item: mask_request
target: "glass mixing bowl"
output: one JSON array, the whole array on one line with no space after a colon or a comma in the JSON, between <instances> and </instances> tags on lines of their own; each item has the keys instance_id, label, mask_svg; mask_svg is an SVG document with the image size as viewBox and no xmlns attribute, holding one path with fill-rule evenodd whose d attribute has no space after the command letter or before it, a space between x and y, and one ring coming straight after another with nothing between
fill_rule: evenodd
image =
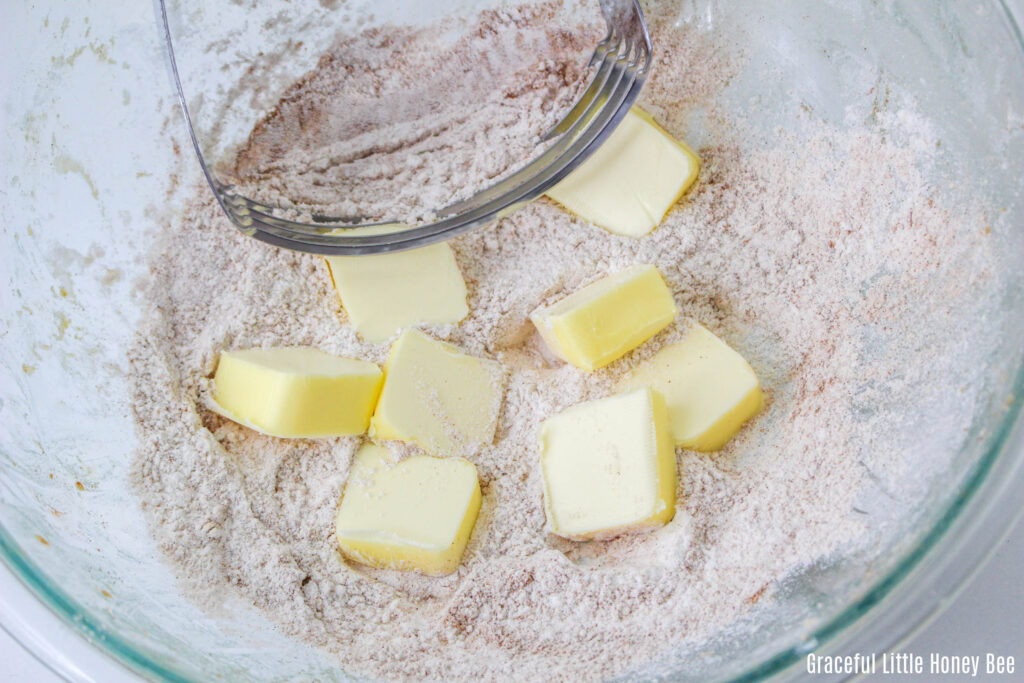
<instances>
[{"instance_id":1,"label":"glass mixing bowl","mask_svg":"<svg viewBox=\"0 0 1024 683\"><path fill-rule=\"evenodd\" d=\"M12 572L73 629L134 670L156 680L348 679L341 666L303 643L286 638L257 612L240 607L228 617L206 615L182 596L149 535L126 477L135 442L124 355L138 318L134 289L152 235L165 227L167 184L201 178L182 135L156 18L151 6L72 4L53 11L33 2L6 7L0 43L1 140L0 249L0 462L0 554ZM886 84L910 93L939 130L942 146L933 181L947 188L979 186L1001 263L995 265L998 304L990 319L962 321L995 330L996 349L980 360L966 348L963 361L985 398L955 448L915 455L943 462L941 475L928 480L923 503L894 510L871 550L827 559L794 574L766 601L714 641L677 652L637 673L685 679L748 679L799 672L806 652L879 652L898 642L941 607L984 558L1024 505L1021 410L1024 399L1024 204L1019 181L1024 149L1024 54L1019 30L1006 6L996 2L919 3L914 0L856 4L809 1L776 4L684 0L678 4L679 25L745 34L749 58L722 97L764 132L794 126L801 110L837 125L885 110L889 103L861 81L867 66ZM906 405L899 408L909 439L929 443L928 435L942 428L942 406ZM709 142L695 111L693 143ZM960 372L966 367L942 367L937 372ZM928 363L924 354L907 363Z\"/></svg>"}]
</instances>

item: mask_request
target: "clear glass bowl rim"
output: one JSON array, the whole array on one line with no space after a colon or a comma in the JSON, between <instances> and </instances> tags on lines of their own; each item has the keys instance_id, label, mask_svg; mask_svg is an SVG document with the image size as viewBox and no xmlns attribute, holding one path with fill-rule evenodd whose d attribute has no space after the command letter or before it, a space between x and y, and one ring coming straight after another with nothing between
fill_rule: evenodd
<instances>
[{"instance_id":1,"label":"clear glass bowl rim","mask_svg":"<svg viewBox=\"0 0 1024 683\"><path fill-rule=\"evenodd\" d=\"M953 503L938 517L930 530L885 574L880 576L863 595L813 631L798 644L780 651L728 680L735 681L763 680L793 668L809 653L857 642L857 651L881 653L906 640L945 606L935 604L933 593L949 598L966 584L1024 512L1024 363L1018 368L1003 416L990 437L986 451L963 481ZM48 576L46 572L26 554L0 520L0 556L12 573L47 607L86 640L133 671L149 679L188 682L193 680L182 672L153 661L116 632L106 629L92 614ZM995 5L1024 59L1024 36L1005 0L993 0ZM869 623L852 632L850 628L870 613L879 618L872 634ZM912 573L918 581L910 587L905 580Z\"/></svg>"}]
</instances>

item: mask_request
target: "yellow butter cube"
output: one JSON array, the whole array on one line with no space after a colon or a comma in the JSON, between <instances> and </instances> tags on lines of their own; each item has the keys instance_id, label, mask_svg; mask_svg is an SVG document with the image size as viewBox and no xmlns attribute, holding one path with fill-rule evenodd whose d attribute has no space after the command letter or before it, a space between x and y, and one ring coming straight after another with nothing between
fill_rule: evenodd
<instances>
[{"instance_id":1,"label":"yellow butter cube","mask_svg":"<svg viewBox=\"0 0 1024 683\"><path fill-rule=\"evenodd\" d=\"M397 253L326 257L336 289L354 328L368 343L384 342L400 329L422 323L456 323L468 314L466 287L450 247L445 242Z\"/></svg>"},{"instance_id":2,"label":"yellow butter cube","mask_svg":"<svg viewBox=\"0 0 1024 683\"><path fill-rule=\"evenodd\" d=\"M672 432L677 445L701 451L719 450L735 435L745 422L758 413L763 405L763 397L756 374L744 358L701 325L695 323L681 342L667 346L637 368L621 382L621 388L626 390L638 387L650 387L662 393L666 400Z\"/></svg>"},{"instance_id":3,"label":"yellow butter cube","mask_svg":"<svg viewBox=\"0 0 1024 683\"><path fill-rule=\"evenodd\" d=\"M395 439L417 443L428 452L439 455L454 455L467 454L493 439L501 402L503 374L499 363L463 354L456 346L435 340L416 329L408 329L400 335L393 345L386 365L384 386L371 423L371 435L378 439Z\"/></svg>"},{"instance_id":4,"label":"yellow butter cube","mask_svg":"<svg viewBox=\"0 0 1024 683\"><path fill-rule=\"evenodd\" d=\"M574 406L543 422L541 433L541 461L548 526L551 533L575 540L603 539L625 532L657 527L671 520L675 512L676 470L675 454L668 428L664 399L657 392L643 389Z\"/></svg>"},{"instance_id":5,"label":"yellow butter cube","mask_svg":"<svg viewBox=\"0 0 1024 683\"><path fill-rule=\"evenodd\" d=\"M415 570L432 575L450 574L458 567L481 507L481 496L476 467L468 461L456 458L443 459L430 456L414 456L396 463L387 449L371 443L363 446L356 455L336 517L336 539L342 554L357 562L379 568Z\"/></svg>"},{"instance_id":6,"label":"yellow butter cube","mask_svg":"<svg viewBox=\"0 0 1024 683\"><path fill-rule=\"evenodd\" d=\"M677 311L672 294L654 265L634 265L625 270L598 280L552 305L534 311L530 318L553 353L565 361L589 371L605 366L637 347L673 321Z\"/></svg>"},{"instance_id":7,"label":"yellow butter cube","mask_svg":"<svg viewBox=\"0 0 1024 683\"><path fill-rule=\"evenodd\" d=\"M626 236L639 237L647 234L660 223L668 211L697 178L701 160L688 146L672 137L645 112L634 106L619 125L597 151L567 177L547 192L548 196L579 216L611 232Z\"/></svg>"},{"instance_id":8,"label":"yellow butter cube","mask_svg":"<svg viewBox=\"0 0 1024 683\"><path fill-rule=\"evenodd\" d=\"M312 348L283 347L221 352L214 380L214 410L239 423L273 436L314 438L361 434L365 432L381 389L383 375L374 363L335 356Z\"/></svg>"}]
</instances>

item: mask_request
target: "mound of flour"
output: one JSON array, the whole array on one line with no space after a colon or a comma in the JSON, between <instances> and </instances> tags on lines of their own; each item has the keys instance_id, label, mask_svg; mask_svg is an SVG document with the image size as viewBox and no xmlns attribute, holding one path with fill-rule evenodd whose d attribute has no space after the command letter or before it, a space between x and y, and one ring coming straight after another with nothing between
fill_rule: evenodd
<instances>
[{"instance_id":1,"label":"mound of flour","mask_svg":"<svg viewBox=\"0 0 1024 683\"><path fill-rule=\"evenodd\" d=\"M505 364L508 383L496 439L473 457L483 481L484 506L460 570L441 579L346 564L335 548L332 521L358 439L282 440L256 434L202 408L220 350L263 345L304 345L383 363L389 347L363 343L348 325L322 258L278 250L242 236L226 220L204 186L194 185L185 209L153 247L151 278L144 290L146 312L131 357L140 445L131 475L152 531L184 587L211 610L233 594L263 610L283 631L334 653L346 670L365 676L416 679L593 679L625 673L668 650L710 638L771 597L779 580L820 560L862 546L882 531L864 489L883 488L890 506L914 506L926 490L900 478L921 462L906 440L906 406L945 406L942 423L929 433L935 473L962 439L977 400L974 378L945 371L967 348L982 354L985 340L960 322L977 307L990 257L983 215L943 204L921 171L935 145L927 126L907 112L878 127L839 131L810 121L803 132L741 147L729 136L699 150L704 162L699 182L653 234L640 240L617 237L580 221L544 199L452 243L469 289L470 316L458 325L428 328L429 334ZM697 319L742 352L762 378L769 400L765 411L719 454L679 451L679 503L674 521L652 533L581 545L545 535L537 440L540 421L569 405L606 395L620 375L681 333L682 320L619 362L591 374L549 360L526 316L534 308L603 275L634 263L656 263L686 318ZM666 28L669 18L650 17L659 57L642 102L672 133L686 139L685 110L709 107L731 71L702 38ZM492 102L466 112L465 130L482 131L478 162L447 170L452 148L404 138L371 163L387 177L392 159L414 153L429 169L401 199L399 211L413 211L451 180L470 188L502 169L500 142L550 123L532 104L494 120ZM338 198L311 192L310 174L334 172L316 144L288 152L293 168L276 176L273 193L296 191L307 211L333 207ZM301 83L267 126L293 125L300 110L311 140L332 129L329 105ZM554 65L523 81L522 102L571 102L580 72ZM412 34L418 62L393 63L392 47L382 43L376 74L383 84L398 82L431 60L430 45ZM481 30L526 16L540 26L545 16L510 11L482 18ZM241 155L239 169L260 168L258 143Z\"/></svg>"},{"instance_id":2,"label":"mound of flour","mask_svg":"<svg viewBox=\"0 0 1024 683\"><path fill-rule=\"evenodd\" d=\"M476 21L452 39L445 24L420 28L376 28L339 41L309 74L288 88L273 111L258 123L224 172L242 194L308 219L311 214L378 221L391 220L414 224L441 208L478 192L525 163L540 151L539 139L575 101L585 83L586 58L605 32L595 3L552 3L548 2L484 11Z\"/></svg>"}]
</instances>

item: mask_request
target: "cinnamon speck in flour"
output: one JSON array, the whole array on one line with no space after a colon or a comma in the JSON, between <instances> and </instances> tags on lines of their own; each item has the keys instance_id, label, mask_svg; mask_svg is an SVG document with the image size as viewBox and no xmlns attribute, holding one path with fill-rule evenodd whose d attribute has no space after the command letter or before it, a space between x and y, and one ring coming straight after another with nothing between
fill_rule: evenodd
<instances>
[{"instance_id":1,"label":"cinnamon speck in flour","mask_svg":"<svg viewBox=\"0 0 1024 683\"><path fill-rule=\"evenodd\" d=\"M705 163L697 184L654 233L640 240L618 237L577 220L546 199L452 242L469 291L470 315L458 325L426 327L429 334L504 364L507 386L494 442L471 455L482 479L483 509L461 566L450 576L437 578L349 565L336 550L332 523L358 439L289 440L266 437L224 419L204 408L219 351L257 346L301 345L384 363L389 346L366 344L348 326L322 257L277 250L239 234L200 185L154 247L143 322L130 356L140 445L131 475L153 534L186 591L213 610L229 591L258 607L286 633L332 652L347 672L379 678L591 680L626 673L676 648L711 638L770 597L779 581L822 558L863 545L879 531L865 512L865 489L893 480L907 463L896 405L924 405L950 392L962 392L945 433L935 435L937 472L969 423L976 399L968 378L941 371L965 346L961 312L979 299L989 259L982 214L944 204L922 170L935 143L927 123L907 111L887 122L889 135L872 126L840 130L810 122L799 136L784 132L764 146L738 145L740 123L699 151ZM659 530L604 542L574 543L545 534L537 438L541 421L570 405L607 395L623 373L681 334L693 318L743 352L763 381L769 404L723 451L709 455L680 450L679 502L674 520ZM591 375L549 359L527 317L530 311L600 276L636 263L654 263L665 277L682 312L679 321L625 358ZM573 101L583 66L548 65L495 120L488 104L467 112L456 126L480 132L478 156L459 161L466 149L396 135L374 172L387 181L395 159L415 153L424 163L396 211L414 213L442 195L449 180L467 189L485 183L510 163L494 145L549 125L551 107ZM649 18L659 57L641 101L673 135L687 139L683 110L705 107L725 122L714 101L730 70L702 37L664 28L670 19L651 9ZM303 144L287 151L290 169L274 177L274 196L319 186L299 202L303 210L389 211L385 203L341 206L299 167L332 173L321 161L334 153L312 143L333 126L327 104L313 96L283 106L266 126L298 126L292 106L303 110ZM394 45L349 39L345 49L375 66L383 81L425 73L437 57L413 30L400 38L418 46L400 65L391 61ZM510 9L481 18L480 36L507 24L540 31L552 9ZM309 79L322 94L343 78L328 58ZM439 136L457 139L439 112L429 114ZM913 506L919 493L909 488L893 504ZM252 146L242 154L246 168L259 166Z\"/></svg>"}]
</instances>

